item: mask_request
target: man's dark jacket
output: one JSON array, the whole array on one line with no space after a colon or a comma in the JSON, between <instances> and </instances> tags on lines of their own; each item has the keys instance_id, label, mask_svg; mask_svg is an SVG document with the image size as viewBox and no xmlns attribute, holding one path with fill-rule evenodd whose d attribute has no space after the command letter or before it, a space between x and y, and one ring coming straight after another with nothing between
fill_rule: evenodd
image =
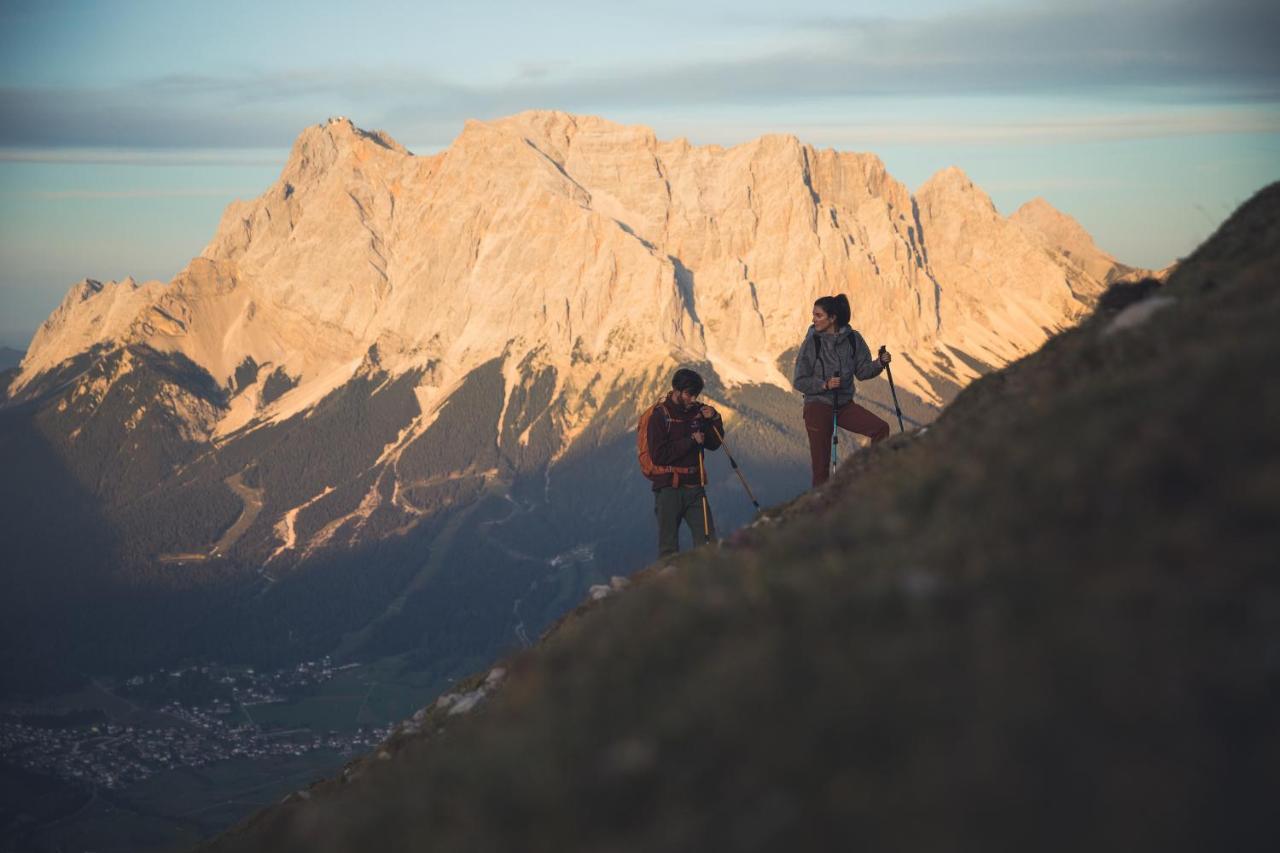
<instances>
[{"instance_id":1,"label":"man's dark jacket","mask_svg":"<svg viewBox=\"0 0 1280 853\"><path fill-rule=\"evenodd\" d=\"M675 485L691 486L700 485L698 469L700 449L715 450L720 447L723 424L718 412L713 418L702 418L700 412L702 404L697 403L687 408L681 406L668 395L655 409L648 423L647 439L650 455L655 465L684 468L691 473L671 474L657 474L649 476L654 490ZM694 423L701 423L705 443L700 446L692 437Z\"/></svg>"}]
</instances>

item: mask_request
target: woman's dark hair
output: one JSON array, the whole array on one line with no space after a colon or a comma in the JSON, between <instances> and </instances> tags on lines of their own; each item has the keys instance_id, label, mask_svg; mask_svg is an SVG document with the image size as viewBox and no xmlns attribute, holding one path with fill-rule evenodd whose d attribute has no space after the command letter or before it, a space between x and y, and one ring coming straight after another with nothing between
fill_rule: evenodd
<instances>
[{"instance_id":1,"label":"woman's dark hair","mask_svg":"<svg viewBox=\"0 0 1280 853\"><path fill-rule=\"evenodd\" d=\"M678 391L687 391L696 396L700 394L704 387L704 380L696 371L686 368L678 369L672 379L672 389Z\"/></svg>"},{"instance_id":2,"label":"woman's dark hair","mask_svg":"<svg viewBox=\"0 0 1280 853\"><path fill-rule=\"evenodd\" d=\"M849 301L845 294L821 297L814 302L815 307L821 308L827 315L835 318L837 328L848 325L851 318L851 310Z\"/></svg>"}]
</instances>

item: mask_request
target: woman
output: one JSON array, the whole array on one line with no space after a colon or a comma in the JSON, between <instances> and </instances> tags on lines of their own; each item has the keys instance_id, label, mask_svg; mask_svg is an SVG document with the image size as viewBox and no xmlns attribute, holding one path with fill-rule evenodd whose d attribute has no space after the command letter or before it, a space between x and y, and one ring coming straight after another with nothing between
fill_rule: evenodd
<instances>
[{"instance_id":1,"label":"woman","mask_svg":"<svg viewBox=\"0 0 1280 853\"><path fill-rule=\"evenodd\" d=\"M803 415L810 445L813 487L819 486L829 478L834 419L845 430L869 437L873 444L882 440L891 432L888 423L854 402L854 379L868 380L880 374L892 358L885 350L878 359L873 359L869 348L862 335L848 326L851 314L847 296L841 295L820 297L814 304L812 314L813 322L800 348L793 373L793 386L804 394Z\"/></svg>"}]
</instances>

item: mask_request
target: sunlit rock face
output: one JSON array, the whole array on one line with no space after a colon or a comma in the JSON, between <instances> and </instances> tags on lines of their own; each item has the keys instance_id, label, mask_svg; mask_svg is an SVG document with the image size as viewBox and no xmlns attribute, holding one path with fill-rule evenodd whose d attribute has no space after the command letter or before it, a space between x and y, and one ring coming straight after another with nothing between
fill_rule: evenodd
<instances>
[{"instance_id":1,"label":"sunlit rock face","mask_svg":"<svg viewBox=\"0 0 1280 853\"><path fill-rule=\"evenodd\" d=\"M974 373L950 348L993 366L1035 349L1049 333L1075 321L1118 266L1072 221L1038 201L1007 220L959 169L945 169L913 195L872 154L818 151L789 136L769 136L731 148L658 140L649 129L555 112L531 112L492 122L471 121L448 149L432 156L416 157L383 133L363 131L344 118L309 128L300 135L279 180L258 199L230 204L209 246L170 283L80 283L37 334L14 389L94 344L133 342L184 355L226 383L247 357L299 380L267 410L235 408L226 427L297 412L353 376L374 344L382 365L393 373L438 361L440 388L497 355L514 364L529 356L558 368L562 390L579 388L573 361L612 371L645 370L668 361L709 361L727 381L786 384L775 362L803 336L812 299L845 292L854 304L854 324L870 341L912 355L896 367L898 383L928 400L936 397L927 375L938 372L963 385Z\"/></svg>"}]
</instances>

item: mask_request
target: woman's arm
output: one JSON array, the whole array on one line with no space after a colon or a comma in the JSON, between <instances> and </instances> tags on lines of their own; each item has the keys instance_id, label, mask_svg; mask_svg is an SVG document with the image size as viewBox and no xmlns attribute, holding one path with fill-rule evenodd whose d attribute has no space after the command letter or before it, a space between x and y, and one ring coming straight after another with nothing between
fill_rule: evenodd
<instances>
[{"instance_id":1,"label":"woman's arm","mask_svg":"<svg viewBox=\"0 0 1280 853\"><path fill-rule=\"evenodd\" d=\"M825 390L825 377L817 376L817 360L814 354L813 336L808 334L801 345L796 360L793 372L793 388L805 394L822 394Z\"/></svg>"},{"instance_id":2,"label":"woman's arm","mask_svg":"<svg viewBox=\"0 0 1280 853\"><path fill-rule=\"evenodd\" d=\"M869 347L860 333L854 332L855 349L854 358L854 374L858 380L863 381L875 378L883 371L884 365L877 359L873 359Z\"/></svg>"}]
</instances>

